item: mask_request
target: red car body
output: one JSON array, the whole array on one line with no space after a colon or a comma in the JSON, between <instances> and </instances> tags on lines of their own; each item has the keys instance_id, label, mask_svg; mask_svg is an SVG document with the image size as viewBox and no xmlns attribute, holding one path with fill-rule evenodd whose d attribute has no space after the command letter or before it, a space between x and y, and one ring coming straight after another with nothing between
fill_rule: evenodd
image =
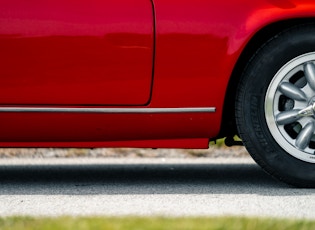
<instances>
[{"instance_id":1,"label":"red car body","mask_svg":"<svg viewBox=\"0 0 315 230\"><path fill-rule=\"evenodd\" d=\"M315 7L314 0L228 0L224 1L192 0L47 0L0 0L0 146L5 147L152 147L207 148L210 139L236 134L233 115L231 110L234 105L236 88L241 70L260 45L277 32L293 25L315 20Z\"/></svg>"}]
</instances>

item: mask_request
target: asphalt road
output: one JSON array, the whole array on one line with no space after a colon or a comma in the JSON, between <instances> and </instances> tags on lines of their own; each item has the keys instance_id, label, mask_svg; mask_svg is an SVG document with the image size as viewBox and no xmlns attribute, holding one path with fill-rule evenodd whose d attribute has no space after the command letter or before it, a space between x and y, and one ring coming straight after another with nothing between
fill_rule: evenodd
<instances>
[{"instance_id":1,"label":"asphalt road","mask_svg":"<svg viewBox=\"0 0 315 230\"><path fill-rule=\"evenodd\" d=\"M23 215L37 216L84 215L141 215L186 216L216 216L227 215L300 218L315 219L315 189L297 189L276 181L262 171L252 160L247 158L239 159L232 158L230 159L198 159L194 160L158 159L42 159L0 159L0 216Z\"/></svg>"}]
</instances>

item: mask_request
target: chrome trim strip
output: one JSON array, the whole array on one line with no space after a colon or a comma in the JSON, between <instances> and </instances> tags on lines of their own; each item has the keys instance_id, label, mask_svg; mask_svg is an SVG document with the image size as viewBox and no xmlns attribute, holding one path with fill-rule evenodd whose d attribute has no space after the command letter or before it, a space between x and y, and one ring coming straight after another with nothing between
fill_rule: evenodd
<instances>
[{"instance_id":1,"label":"chrome trim strip","mask_svg":"<svg viewBox=\"0 0 315 230\"><path fill-rule=\"evenodd\" d=\"M141 114L150 113L212 113L216 111L216 107L195 107L173 108L76 108L44 107L0 107L0 112L27 113L106 113L120 113L118 114L131 113Z\"/></svg>"}]
</instances>

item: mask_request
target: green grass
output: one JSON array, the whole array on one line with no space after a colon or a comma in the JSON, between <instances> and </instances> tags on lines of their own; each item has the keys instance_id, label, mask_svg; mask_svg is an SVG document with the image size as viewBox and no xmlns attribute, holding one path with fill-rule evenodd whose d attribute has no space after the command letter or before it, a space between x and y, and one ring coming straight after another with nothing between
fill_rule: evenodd
<instances>
[{"instance_id":1,"label":"green grass","mask_svg":"<svg viewBox=\"0 0 315 230\"><path fill-rule=\"evenodd\" d=\"M254 229L267 230L304 230L315 229L315 221L281 219L242 218L233 217L207 218L168 218L156 217L152 218L130 217L119 217L115 218L103 217L94 217L74 218L70 217L50 218L13 217L9 217L7 218L0 218L0 229L3 230L11 229L18 230L38 229L42 230L65 229L84 230L89 229L98 230L96 229L125 230L182 230L250 230Z\"/></svg>"},{"instance_id":2,"label":"green grass","mask_svg":"<svg viewBox=\"0 0 315 230\"><path fill-rule=\"evenodd\" d=\"M224 143L225 139L226 138L220 138L222 139L218 139L214 141L210 141L209 145L217 147L222 147L226 145Z\"/></svg>"},{"instance_id":3,"label":"green grass","mask_svg":"<svg viewBox=\"0 0 315 230\"><path fill-rule=\"evenodd\" d=\"M217 139L214 141L210 141L209 145L217 147L220 147L218 148L225 146L225 138L219 138L221 139ZM243 141L236 135L233 137L235 141Z\"/></svg>"}]
</instances>

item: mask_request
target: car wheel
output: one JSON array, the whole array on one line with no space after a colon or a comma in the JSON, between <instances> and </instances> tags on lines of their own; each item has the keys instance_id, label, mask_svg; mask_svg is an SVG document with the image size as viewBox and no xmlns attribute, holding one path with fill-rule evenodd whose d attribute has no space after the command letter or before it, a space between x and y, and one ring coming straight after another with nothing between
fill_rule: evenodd
<instances>
[{"instance_id":1,"label":"car wheel","mask_svg":"<svg viewBox=\"0 0 315 230\"><path fill-rule=\"evenodd\" d=\"M250 60L241 78L236 99L236 120L239 133L247 149L254 159L266 172L285 182L300 187L315 187L315 24L309 24L292 28L275 36L263 45Z\"/></svg>"}]
</instances>

